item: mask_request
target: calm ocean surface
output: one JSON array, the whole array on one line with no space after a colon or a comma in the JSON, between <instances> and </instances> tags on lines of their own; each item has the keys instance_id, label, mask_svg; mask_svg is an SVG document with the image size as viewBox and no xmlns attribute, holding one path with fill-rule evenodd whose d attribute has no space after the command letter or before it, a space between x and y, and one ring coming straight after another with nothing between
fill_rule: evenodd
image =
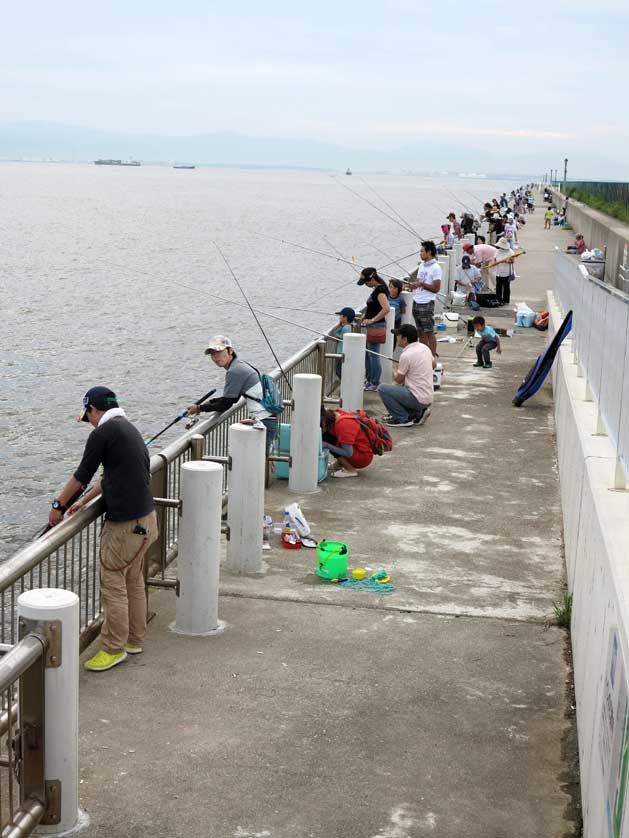
<instances>
[{"instance_id":1,"label":"calm ocean surface","mask_svg":"<svg viewBox=\"0 0 629 838\"><path fill-rule=\"evenodd\" d=\"M243 301L213 242L219 243L254 307L258 306L296 323L291 326L260 317L278 356L282 361L316 336L301 327L324 330L335 322L334 312L344 305L360 306L368 294L356 285L352 267L271 240L270 235L334 254L334 249L362 264L378 266L418 249L414 237L347 191L329 174L225 169L176 170L159 167L123 168L88 165L0 163L0 561L12 553L46 522L50 502L79 462L89 427L75 422L84 392L93 384L106 384L116 392L124 409L143 434L154 434L188 404L224 379L203 353L208 338L215 333L228 333L242 355L266 371L275 366L269 350ZM478 212L481 200L515 188L513 183L477 179L375 176L338 178L392 215L367 183L424 237L435 236L448 211L463 212L462 204ZM164 445L182 431L174 429L163 437ZM402 262L410 269L416 266L417 256ZM220 302L212 293L234 303Z\"/></svg>"}]
</instances>

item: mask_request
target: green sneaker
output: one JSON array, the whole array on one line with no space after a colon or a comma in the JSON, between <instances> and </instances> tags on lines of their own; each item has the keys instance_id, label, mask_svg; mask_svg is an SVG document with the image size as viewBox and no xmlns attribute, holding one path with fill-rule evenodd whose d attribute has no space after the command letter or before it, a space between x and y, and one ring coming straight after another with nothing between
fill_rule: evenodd
<instances>
[{"instance_id":1,"label":"green sneaker","mask_svg":"<svg viewBox=\"0 0 629 838\"><path fill-rule=\"evenodd\" d=\"M135 655L143 653L143 647L141 646L130 644L128 643L124 645L124 649L128 654Z\"/></svg>"},{"instance_id":2,"label":"green sneaker","mask_svg":"<svg viewBox=\"0 0 629 838\"><path fill-rule=\"evenodd\" d=\"M108 670L122 662L127 658L127 652L123 650L122 652L115 654L111 654L101 649L93 658L85 662L84 668L91 671L99 672Z\"/></svg>"},{"instance_id":3,"label":"green sneaker","mask_svg":"<svg viewBox=\"0 0 629 838\"><path fill-rule=\"evenodd\" d=\"M491 369L493 365L492 362L487 362L489 363L484 364L484 368L487 369Z\"/></svg>"}]
</instances>

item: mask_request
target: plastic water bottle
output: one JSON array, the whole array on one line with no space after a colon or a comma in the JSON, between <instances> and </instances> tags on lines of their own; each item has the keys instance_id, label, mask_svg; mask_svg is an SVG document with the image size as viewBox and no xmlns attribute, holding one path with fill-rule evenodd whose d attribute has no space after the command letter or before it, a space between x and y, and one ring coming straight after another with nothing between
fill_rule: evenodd
<instances>
[{"instance_id":1,"label":"plastic water bottle","mask_svg":"<svg viewBox=\"0 0 629 838\"><path fill-rule=\"evenodd\" d=\"M290 516L288 510L284 510L283 524L282 533L287 535L291 533Z\"/></svg>"}]
</instances>

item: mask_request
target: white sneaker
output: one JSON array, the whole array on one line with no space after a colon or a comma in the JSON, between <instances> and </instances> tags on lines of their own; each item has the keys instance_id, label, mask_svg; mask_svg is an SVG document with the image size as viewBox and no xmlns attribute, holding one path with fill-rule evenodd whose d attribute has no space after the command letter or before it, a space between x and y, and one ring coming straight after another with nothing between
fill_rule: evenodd
<instances>
[{"instance_id":1,"label":"white sneaker","mask_svg":"<svg viewBox=\"0 0 629 838\"><path fill-rule=\"evenodd\" d=\"M331 477L339 479L342 478L352 478L357 477L358 473L355 471L348 471L342 468L332 473Z\"/></svg>"}]
</instances>

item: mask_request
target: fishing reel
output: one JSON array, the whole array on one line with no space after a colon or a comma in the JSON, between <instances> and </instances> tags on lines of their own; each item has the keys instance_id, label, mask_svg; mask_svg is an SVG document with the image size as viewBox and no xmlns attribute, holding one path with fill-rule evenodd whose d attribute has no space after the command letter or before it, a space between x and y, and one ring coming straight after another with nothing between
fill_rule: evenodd
<instances>
[{"instance_id":1,"label":"fishing reel","mask_svg":"<svg viewBox=\"0 0 629 838\"><path fill-rule=\"evenodd\" d=\"M189 416L185 424L185 429L188 430L192 428L198 423L199 419L199 414L195 414L197 415Z\"/></svg>"}]
</instances>

